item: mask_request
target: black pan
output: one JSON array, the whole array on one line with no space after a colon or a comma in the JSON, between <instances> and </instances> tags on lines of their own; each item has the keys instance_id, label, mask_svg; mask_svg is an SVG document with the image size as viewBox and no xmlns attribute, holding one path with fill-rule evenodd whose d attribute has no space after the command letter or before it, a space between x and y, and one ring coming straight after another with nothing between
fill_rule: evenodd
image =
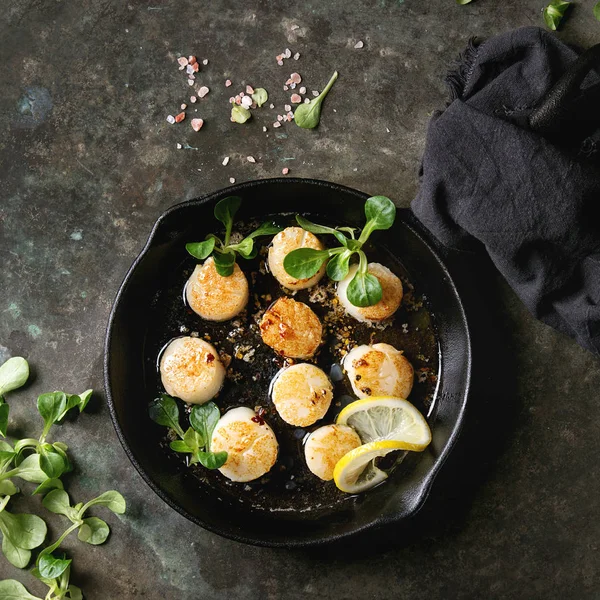
<instances>
[{"instance_id":1,"label":"black pan","mask_svg":"<svg viewBox=\"0 0 600 600\"><path fill-rule=\"evenodd\" d=\"M247 182L171 208L158 219L146 245L121 284L110 318L105 346L105 384L112 419L123 448L143 478L165 502L199 526L229 538L258 545L292 547L315 545L342 539L362 531L403 521L417 512L426 499L434 479L456 441L464 416L471 376L471 347L467 321L460 295L433 242L408 210L400 210L393 228L375 235L368 255L396 271L405 284L405 302L389 328L374 331L356 327L355 342L385 341L403 349L422 377L409 398L428 418L434 439L425 452L395 456L388 481L358 497L341 493L332 482L322 483L308 472L302 458L301 440L307 432L284 425L272 407L267 392L269 380L281 365L267 347L261 344L251 362L237 361L240 381L228 381L217 401L222 411L236 405L263 406L281 444L277 466L261 481L247 485L230 483L217 472L208 472L200 466L189 468L168 447L164 429L154 424L147 416L147 403L161 391L155 363L161 346L173 338L195 329L200 335L210 335L221 350L235 353L235 342L226 348L227 325L209 325L186 308L182 300L182 288L195 263L184 250L185 242L202 240L207 233L219 230L213 216L214 203L229 195L240 195L244 201L236 221L243 227L273 217L283 225L292 223L292 214L301 213L316 221L361 226L366 194L327 182L289 178ZM258 305L282 294L271 276L251 276ZM336 384L336 402L324 421L331 422L340 408L352 400L343 381ZM323 369L333 361L332 346L326 344L318 358ZM258 272L258 258L255 264L240 262L246 272ZM331 335L344 326L343 322L332 327Z\"/></svg>"}]
</instances>

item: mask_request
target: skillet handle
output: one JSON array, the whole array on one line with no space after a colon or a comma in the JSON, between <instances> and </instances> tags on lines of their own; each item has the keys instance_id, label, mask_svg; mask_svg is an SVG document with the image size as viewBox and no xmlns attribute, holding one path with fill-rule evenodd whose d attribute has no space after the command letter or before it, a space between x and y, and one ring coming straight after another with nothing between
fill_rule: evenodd
<instances>
[{"instance_id":1,"label":"skillet handle","mask_svg":"<svg viewBox=\"0 0 600 600\"><path fill-rule=\"evenodd\" d=\"M529 125L531 129L547 137L558 138L570 142L581 139L594 132L600 125L600 112L597 108L600 101L600 83L589 87L582 94L581 85L588 74L594 69L600 65L600 44L596 44L581 55L566 71L538 103L529 116Z\"/></svg>"}]
</instances>

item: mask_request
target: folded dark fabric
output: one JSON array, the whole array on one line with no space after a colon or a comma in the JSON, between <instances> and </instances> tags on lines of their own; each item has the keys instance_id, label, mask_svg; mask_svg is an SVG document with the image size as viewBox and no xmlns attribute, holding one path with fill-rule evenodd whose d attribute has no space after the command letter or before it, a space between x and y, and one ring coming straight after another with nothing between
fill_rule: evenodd
<instances>
[{"instance_id":1,"label":"folded dark fabric","mask_svg":"<svg viewBox=\"0 0 600 600\"><path fill-rule=\"evenodd\" d=\"M531 115L553 85L576 61L578 54L550 33L531 27L516 30L488 40L466 50L460 68L449 77L454 98L445 110L434 115L429 126L422 165L420 190L411 207L422 223L446 246L461 250L475 250L484 247L496 266L536 318L575 338L579 344L600 355L600 169L594 155L596 148L597 124L589 121L589 133L574 146L566 123L561 129L566 135L545 136L531 126ZM600 79L594 71L585 78L582 94L594 88Z\"/></svg>"}]
</instances>

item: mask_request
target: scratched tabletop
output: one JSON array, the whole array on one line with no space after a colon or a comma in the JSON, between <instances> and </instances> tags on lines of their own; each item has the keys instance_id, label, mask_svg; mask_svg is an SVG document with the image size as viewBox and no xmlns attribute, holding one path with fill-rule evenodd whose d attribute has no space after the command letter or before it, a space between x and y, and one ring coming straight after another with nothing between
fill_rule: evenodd
<instances>
[{"instance_id":1,"label":"scratched tabletop","mask_svg":"<svg viewBox=\"0 0 600 600\"><path fill-rule=\"evenodd\" d=\"M599 598L600 474L600 365L591 355L531 317L508 287L491 272L514 370L505 374L507 394L498 396L491 415L470 426L496 432L475 454L489 456L469 475L471 451L449 463L444 484L437 485L416 526L331 550L287 551L244 546L200 529L166 506L145 484L121 449L109 417L102 382L103 341L110 308L124 274L144 244L156 218L169 206L240 181L282 175L320 178L389 197L406 208L417 191L419 162L430 114L446 103L445 73L472 36L483 38L518 26L541 25L542 0L477 0L464 7L451 0L225 1L11 0L0 11L0 360L16 354L28 357L34 371L31 385L11 395L12 426L19 433L31 435L40 427L33 404L38 393L58 389L75 392L91 387L98 391L87 412L61 427L56 436L69 445L77 469L66 485L76 502L115 487L128 499L128 513L106 517L113 531L105 546L91 547L71 538L64 547L74 559L72 579L90 600L142 598L176 600L216 599L559 598ZM308 132L276 117L286 114L292 91L282 89L292 72L300 73L307 96L322 89L335 69L341 74L324 104L320 128ZM557 36L585 48L600 39L600 24L592 16L593 1L579 0ZM229 100L248 85L267 88L270 99L245 126L231 122ZM18 578L35 595L44 595L42 584L0 558L0 578ZM201 63L190 85L176 58L192 55ZM37 498L18 497L13 506L45 515ZM60 516L50 515L50 540L65 526ZM491 356L480 356L480 369L493 371L500 366ZM166 118L185 112L184 121L170 125ZM192 119L203 119L201 130L193 131Z\"/></svg>"}]
</instances>

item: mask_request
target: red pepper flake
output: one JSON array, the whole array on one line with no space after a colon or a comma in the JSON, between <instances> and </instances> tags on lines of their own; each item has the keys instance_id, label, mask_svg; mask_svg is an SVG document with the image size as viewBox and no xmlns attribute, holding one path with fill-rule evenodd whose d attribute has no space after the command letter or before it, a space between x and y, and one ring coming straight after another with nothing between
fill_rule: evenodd
<instances>
[{"instance_id":1,"label":"red pepper flake","mask_svg":"<svg viewBox=\"0 0 600 600\"><path fill-rule=\"evenodd\" d=\"M208 353L206 357L206 362L209 363L213 362L215 360L215 356L211 353Z\"/></svg>"},{"instance_id":2,"label":"red pepper flake","mask_svg":"<svg viewBox=\"0 0 600 600\"><path fill-rule=\"evenodd\" d=\"M184 112L180 112L175 118L175 122L178 123L179 123L184 120L186 115L185 114Z\"/></svg>"}]
</instances>

